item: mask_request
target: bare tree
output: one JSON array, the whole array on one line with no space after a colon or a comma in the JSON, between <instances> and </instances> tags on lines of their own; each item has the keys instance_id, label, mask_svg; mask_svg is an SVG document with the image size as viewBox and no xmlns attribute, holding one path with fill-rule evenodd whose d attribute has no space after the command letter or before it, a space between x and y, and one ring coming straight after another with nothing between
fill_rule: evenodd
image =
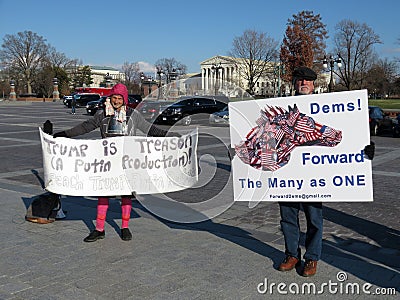
<instances>
[{"instance_id":1,"label":"bare tree","mask_svg":"<svg viewBox=\"0 0 400 300\"><path fill-rule=\"evenodd\" d=\"M62 68L64 69L72 67L75 65L77 60L68 58L64 53L60 52L57 51L54 47L50 46L48 51L47 58L48 62L54 67Z\"/></svg>"},{"instance_id":2,"label":"bare tree","mask_svg":"<svg viewBox=\"0 0 400 300\"><path fill-rule=\"evenodd\" d=\"M140 81L140 68L138 63L136 62L130 63L125 61L122 67L122 72L124 73L126 82L139 83Z\"/></svg>"},{"instance_id":3,"label":"bare tree","mask_svg":"<svg viewBox=\"0 0 400 300\"><path fill-rule=\"evenodd\" d=\"M163 59L158 59L155 64L157 67L163 70L163 72L167 74L173 72L177 72L181 75L186 74L187 70L187 66L173 58L161 58Z\"/></svg>"},{"instance_id":4,"label":"bare tree","mask_svg":"<svg viewBox=\"0 0 400 300\"><path fill-rule=\"evenodd\" d=\"M280 51L280 59L285 68L285 71L283 77L287 82L291 82L294 69L300 66L305 66L313 68L314 56L312 41L311 37L303 30L300 26L296 25L291 26L289 25L286 30L285 36Z\"/></svg>"},{"instance_id":5,"label":"bare tree","mask_svg":"<svg viewBox=\"0 0 400 300\"><path fill-rule=\"evenodd\" d=\"M32 82L35 73L45 59L48 52L49 46L44 38L30 31L23 31L25 32L20 32L15 35L5 35L1 50L0 51L0 59L7 67L15 69L22 74L26 82L28 94L32 93Z\"/></svg>"},{"instance_id":6,"label":"bare tree","mask_svg":"<svg viewBox=\"0 0 400 300\"><path fill-rule=\"evenodd\" d=\"M370 94L375 98L385 96L387 95L389 97L397 92L395 86L397 74L397 65L396 61L389 61L386 57L385 59L381 59L374 63L367 73L364 88L367 88Z\"/></svg>"},{"instance_id":7,"label":"bare tree","mask_svg":"<svg viewBox=\"0 0 400 300\"><path fill-rule=\"evenodd\" d=\"M136 62L130 63L125 61L122 67L122 72L124 73L125 77L125 84L127 87L129 92L132 93L140 93L140 68L138 63Z\"/></svg>"},{"instance_id":8,"label":"bare tree","mask_svg":"<svg viewBox=\"0 0 400 300\"><path fill-rule=\"evenodd\" d=\"M267 76L268 73L273 73L274 63L277 57L277 51L278 43L272 38L265 33L252 30L245 30L241 36L234 38L232 49L229 54L231 56L235 58L235 65L241 78L245 79L248 85L247 90L252 96L254 93L254 88L257 81L262 77Z\"/></svg>"},{"instance_id":9,"label":"bare tree","mask_svg":"<svg viewBox=\"0 0 400 300\"><path fill-rule=\"evenodd\" d=\"M376 44L381 43L380 37L366 24L361 24L355 21L347 20L342 20L336 25L335 29L336 31L334 40L335 44L335 52L338 53L342 61L343 67L336 72L340 79L339 83L347 90L359 89L362 88L368 71L375 60L374 59L375 55L373 46Z\"/></svg>"},{"instance_id":10,"label":"bare tree","mask_svg":"<svg viewBox=\"0 0 400 300\"><path fill-rule=\"evenodd\" d=\"M70 94L70 89L69 84L73 81L72 76L68 77L67 69L71 76L75 67L77 63L77 59L71 59L67 57L64 53L57 51L54 47L50 46L45 61L42 65L42 70L46 70L48 73L51 69L51 76L58 78L58 87L59 91L63 94ZM49 81L43 79L49 76L44 76L40 70L34 79L41 82L34 86L40 86L41 93L45 91L50 88L54 88L52 83L49 88L44 88L44 84Z\"/></svg>"},{"instance_id":11,"label":"bare tree","mask_svg":"<svg viewBox=\"0 0 400 300\"><path fill-rule=\"evenodd\" d=\"M4 99L6 96L10 94L10 85L8 80L9 78L9 73L7 69L2 68L1 64L0 66L0 99Z\"/></svg>"},{"instance_id":12,"label":"bare tree","mask_svg":"<svg viewBox=\"0 0 400 300\"><path fill-rule=\"evenodd\" d=\"M312 48L314 55L314 60L322 61L325 54L326 43L325 41L328 37L326 26L322 21L320 14L314 15L313 11L300 11L297 15L293 15L293 19L288 19L288 25L292 26L292 27L296 25L311 38Z\"/></svg>"}]
</instances>

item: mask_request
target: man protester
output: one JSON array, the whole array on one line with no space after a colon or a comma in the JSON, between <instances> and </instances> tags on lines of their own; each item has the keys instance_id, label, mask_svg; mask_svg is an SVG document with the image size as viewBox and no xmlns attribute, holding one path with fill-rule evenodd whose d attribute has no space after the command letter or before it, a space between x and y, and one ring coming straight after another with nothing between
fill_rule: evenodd
<instances>
[{"instance_id":1,"label":"man protester","mask_svg":"<svg viewBox=\"0 0 400 300\"><path fill-rule=\"evenodd\" d=\"M285 242L285 252L286 256L284 260L277 268L281 271L290 271L301 264L300 234L299 215L299 211L303 210L305 214L307 226L306 232L305 247L306 251L303 257L305 261L304 267L302 271L302 276L308 277L316 274L318 261L321 257L322 247L323 221L322 202L279 202L281 220L280 222ZM295 91L295 95L311 95L314 91L314 82L317 78L317 74L310 68L303 66L295 69L293 73L293 80ZM374 155L374 144L372 141L371 144L365 147L364 152L369 159L372 159Z\"/></svg>"}]
</instances>

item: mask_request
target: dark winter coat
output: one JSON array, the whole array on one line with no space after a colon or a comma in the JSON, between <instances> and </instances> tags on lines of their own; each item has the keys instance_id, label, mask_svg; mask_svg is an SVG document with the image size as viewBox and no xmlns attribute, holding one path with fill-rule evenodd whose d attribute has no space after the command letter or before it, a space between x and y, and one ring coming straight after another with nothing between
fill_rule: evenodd
<instances>
[{"instance_id":1,"label":"dark winter coat","mask_svg":"<svg viewBox=\"0 0 400 300\"><path fill-rule=\"evenodd\" d=\"M66 137L73 137L81 135L92 131L97 128L100 128L101 135L103 138L108 137L106 133L111 116L106 116L104 110L98 110L95 115L91 118L79 124L71 129L65 130ZM161 129L146 121L135 109L127 108L126 112L128 131L128 135L136 135L136 130L138 129L146 135L150 136L161 137L166 136L167 131Z\"/></svg>"}]
</instances>

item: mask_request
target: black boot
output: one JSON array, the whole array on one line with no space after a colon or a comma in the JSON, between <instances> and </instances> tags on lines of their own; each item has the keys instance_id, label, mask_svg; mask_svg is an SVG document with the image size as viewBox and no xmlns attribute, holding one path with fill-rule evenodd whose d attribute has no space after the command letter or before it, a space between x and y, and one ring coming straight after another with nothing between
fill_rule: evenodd
<instances>
[{"instance_id":1,"label":"black boot","mask_svg":"<svg viewBox=\"0 0 400 300\"><path fill-rule=\"evenodd\" d=\"M132 235L129 229L130 228L122 228L121 231L121 236L122 240L127 241L131 240L132 239Z\"/></svg>"},{"instance_id":2,"label":"black boot","mask_svg":"<svg viewBox=\"0 0 400 300\"><path fill-rule=\"evenodd\" d=\"M86 242L93 242L98 240L99 239L104 239L105 237L105 231L102 231L94 230L83 240Z\"/></svg>"}]
</instances>

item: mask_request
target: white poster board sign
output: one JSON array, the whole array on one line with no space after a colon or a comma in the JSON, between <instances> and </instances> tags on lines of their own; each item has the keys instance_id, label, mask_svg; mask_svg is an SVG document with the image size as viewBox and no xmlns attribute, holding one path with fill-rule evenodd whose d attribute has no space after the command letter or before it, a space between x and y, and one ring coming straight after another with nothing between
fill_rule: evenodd
<instances>
[{"instance_id":1,"label":"white poster board sign","mask_svg":"<svg viewBox=\"0 0 400 300\"><path fill-rule=\"evenodd\" d=\"M136 136L114 137L105 139L91 140L63 138L54 138L50 135L46 134L40 129L43 158L44 178L46 190L58 194L76 196L112 196L136 194L147 194L171 192L185 189L194 185L198 181L197 166L197 131L178 137L142 137Z\"/></svg>"},{"instance_id":2,"label":"white poster board sign","mask_svg":"<svg viewBox=\"0 0 400 300\"><path fill-rule=\"evenodd\" d=\"M234 194L235 201L327 202L348 201L373 201L372 162L366 158L363 150L365 146L370 144L368 116L368 99L366 90L287 97L236 102L229 102L231 146L235 148L235 155L232 162Z\"/></svg>"}]
</instances>

